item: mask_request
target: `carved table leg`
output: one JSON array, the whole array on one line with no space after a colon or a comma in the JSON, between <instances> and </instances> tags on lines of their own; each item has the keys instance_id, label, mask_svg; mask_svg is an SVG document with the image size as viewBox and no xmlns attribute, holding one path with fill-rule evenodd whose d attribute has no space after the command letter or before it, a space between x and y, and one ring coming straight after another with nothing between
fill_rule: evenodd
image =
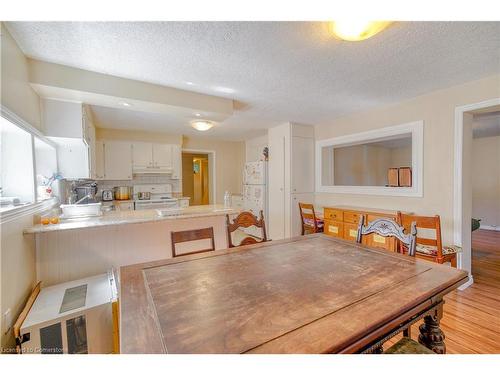
<instances>
[{"instance_id":1,"label":"carved table leg","mask_svg":"<svg viewBox=\"0 0 500 375\"><path fill-rule=\"evenodd\" d=\"M419 343L420 343L433 351L438 354L446 354L446 347L444 342L445 336L444 332L440 329L439 324L440 320L442 316L442 304L435 309L431 313L431 314L424 317L424 323L420 325L419 329L420 333L418 339Z\"/></svg>"}]
</instances>

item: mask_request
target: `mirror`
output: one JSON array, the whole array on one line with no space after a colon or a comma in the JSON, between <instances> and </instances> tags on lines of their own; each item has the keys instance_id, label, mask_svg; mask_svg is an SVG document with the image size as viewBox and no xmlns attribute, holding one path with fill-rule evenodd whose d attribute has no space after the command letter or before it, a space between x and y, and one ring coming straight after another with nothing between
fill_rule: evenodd
<instances>
[{"instance_id":1,"label":"mirror","mask_svg":"<svg viewBox=\"0 0 500 375\"><path fill-rule=\"evenodd\" d=\"M416 195L421 194L421 179L423 123L417 122L378 130L318 141L316 147L317 167L317 191L322 192L329 192L393 195Z\"/></svg>"}]
</instances>

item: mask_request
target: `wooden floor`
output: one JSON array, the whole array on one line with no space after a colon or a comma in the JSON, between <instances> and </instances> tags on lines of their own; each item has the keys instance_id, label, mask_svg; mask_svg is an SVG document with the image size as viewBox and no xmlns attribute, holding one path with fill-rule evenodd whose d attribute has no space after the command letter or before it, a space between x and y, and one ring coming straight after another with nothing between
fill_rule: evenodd
<instances>
[{"instance_id":1,"label":"wooden floor","mask_svg":"<svg viewBox=\"0 0 500 375\"><path fill-rule=\"evenodd\" d=\"M500 353L500 231L494 231L478 230L473 233L472 240L472 269L474 284L465 290L452 292L445 299L444 316L441 322L441 327L446 336L445 342L448 354L485 353ZM412 338L417 339L419 323L412 328ZM400 335L383 345L385 349L398 340Z\"/></svg>"}]
</instances>

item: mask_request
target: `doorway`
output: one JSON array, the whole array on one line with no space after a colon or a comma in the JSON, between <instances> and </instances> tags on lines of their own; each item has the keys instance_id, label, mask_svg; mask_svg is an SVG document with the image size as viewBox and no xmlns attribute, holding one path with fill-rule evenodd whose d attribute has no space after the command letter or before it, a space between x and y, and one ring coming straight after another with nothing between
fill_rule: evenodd
<instances>
[{"instance_id":1,"label":"doorway","mask_svg":"<svg viewBox=\"0 0 500 375\"><path fill-rule=\"evenodd\" d=\"M204 152L193 150L183 150L182 155L182 173L183 177L182 182L182 186L183 196L190 198L190 205L205 205L212 204L214 195L213 172L213 161L214 155L209 152Z\"/></svg>"},{"instance_id":2,"label":"doorway","mask_svg":"<svg viewBox=\"0 0 500 375\"><path fill-rule=\"evenodd\" d=\"M478 134L484 134L485 130L480 128L482 124L478 124L478 119L487 116L495 116L496 111L500 113L500 97L488 101L457 107L455 111L455 156L454 185L454 239L455 243L462 246L462 252L458 257L458 267L469 272L469 281L458 289L464 289L473 283L472 264L472 255L473 247L472 236L473 222L471 218L484 219L476 216L488 216L487 212L481 209L482 204L479 197L490 193L482 194L481 190L491 184L491 176L499 167L500 163L491 163L495 171L489 169L485 179L485 183L478 185L476 180L482 178L477 176L479 169L487 170L486 165L492 157L491 153L486 157L479 156L482 146L478 143L486 143L477 140L481 138ZM500 189L497 183L493 183L493 188ZM474 156L474 149L480 151ZM482 219L481 224L486 224ZM490 128L486 133L491 132Z\"/></svg>"}]
</instances>

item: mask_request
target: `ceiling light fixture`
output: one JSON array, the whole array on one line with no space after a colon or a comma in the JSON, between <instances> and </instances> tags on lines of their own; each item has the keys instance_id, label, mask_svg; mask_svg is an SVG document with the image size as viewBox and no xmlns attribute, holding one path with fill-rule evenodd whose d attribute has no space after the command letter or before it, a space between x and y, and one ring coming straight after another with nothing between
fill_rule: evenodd
<instances>
[{"instance_id":1,"label":"ceiling light fixture","mask_svg":"<svg viewBox=\"0 0 500 375\"><path fill-rule=\"evenodd\" d=\"M200 121L195 121L191 123L191 126L197 130L200 131L206 131L212 128L214 125L212 122L203 120L198 120Z\"/></svg>"},{"instance_id":2,"label":"ceiling light fixture","mask_svg":"<svg viewBox=\"0 0 500 375\"><path fill-rule=\"evenodd\" d=\"M335 36L343 40L350 41L359 41L367 39L375 35L383 30L392 23L388 21L374 21L352 20L346 20L344 21L334 21L330 23L331 30Z\"/></svg>"},{"instance_id":3,"label":"ceiling light fixture","mask_svg":"<svg viewBox=\"0 0 500 375\"><path fill-rule=\"evenodd\" d=\"M200 117L202 115L200 113L196 113L195 115L196 117Z\"/></svg>"},{"instance_id":4,"label":"ceiling light fixture","mask_svg":"<svg viewBox=\"0 0 500 375\"><path fill-rule=\"evenodd\" d=\"M130 107L132 105L130 103L124 102L120 102L121 105L126 107Z\"/></svg>"},{"instance_id":5,"label":"ceiling light fixture","mask_svg":"<svg viewBox=\"0 0 500 375\"><path fill-rule=\"evenodd\" d=\"M194 83L190 81L189 81L184 82L188 85L194 85Z\"/></svg>"}]
</instances>

